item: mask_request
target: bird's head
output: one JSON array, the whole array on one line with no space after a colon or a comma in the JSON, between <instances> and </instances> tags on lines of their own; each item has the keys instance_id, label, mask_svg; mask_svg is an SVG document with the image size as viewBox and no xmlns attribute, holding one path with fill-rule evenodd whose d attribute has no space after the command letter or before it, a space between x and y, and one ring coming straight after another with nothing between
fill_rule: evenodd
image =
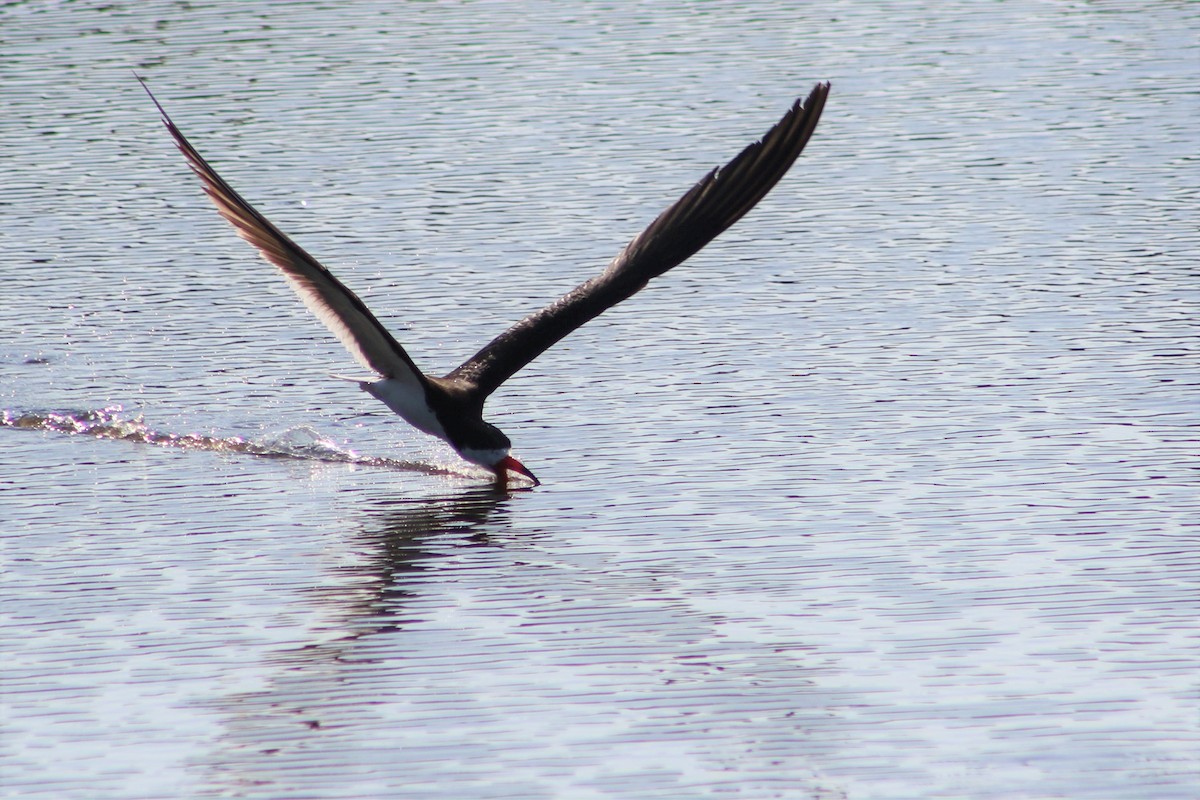
<instances>
[{"instance_id":1,"label":"bird's head","mask_svg":"<svg viewBox=\"0 0 1200 800\"><path fill-rule=\"evenodd\" d=\"M495 477L495 485L497 489L504 490L508 489L509 472L515 472L531 480L534 487L540 485L540 480L518 460L510 454L511 443L507 436L493 425L484 422L486 433L482 447L464 447L459 450L464 459L491 470Z\"/></svg>"}]
</instances>

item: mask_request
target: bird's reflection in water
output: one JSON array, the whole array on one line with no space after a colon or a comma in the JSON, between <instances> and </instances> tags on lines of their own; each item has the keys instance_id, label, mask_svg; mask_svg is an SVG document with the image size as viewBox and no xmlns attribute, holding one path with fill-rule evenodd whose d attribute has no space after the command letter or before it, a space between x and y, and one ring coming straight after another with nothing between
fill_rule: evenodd
<instances>
[{"instance_id":1,"label":"bird's reflection in water","mask_svg":"<svg viewBox=\"0 0 1200 800\"><path fill-rule=\"evenodd\" d=\"M504 507L513 497L489 486L445 497L435 498L382 500L369 510L371 517L360 536L366 552L364 562L341 569L357 574L367 582L351 599L333 588L332 592L321 590L322 600L332 606L342 606L341 613L347 621L347 639L396 630L406 615L406 602L416 594L428 573L446 564L449 554L467 547L487 546L490 542L490 532L507 527L507 516Z\"/></svg>"},{"instance_id":2,"label":"bird's reflection in water","mask_svg":"<svg viewBox=\"0 0 1200 800\"><path fill-rule=\"evenodd\" d=\"M493 540L507 525L505 507L514 497L488 487L446 497L381 501L372 507L360 529L361 556L353 565L337 567L335 578L309 595L317 601L320 623L309 627L310 642L275 652L260 664L259 679L265 674L266 686L255 691L232 693L201 704L215 713L222 730L213 747L199 762L212 791L228 792L249 786L286 793L296 774L314 770L311 736L319 736L327 746L335 730L356 730L386 698L388 687L416 684L430 665L423 662L438 645L419 624L448 604L440 584L453 581L454 569L493 568L513 561Z\"/></svg>"}]
</instances>

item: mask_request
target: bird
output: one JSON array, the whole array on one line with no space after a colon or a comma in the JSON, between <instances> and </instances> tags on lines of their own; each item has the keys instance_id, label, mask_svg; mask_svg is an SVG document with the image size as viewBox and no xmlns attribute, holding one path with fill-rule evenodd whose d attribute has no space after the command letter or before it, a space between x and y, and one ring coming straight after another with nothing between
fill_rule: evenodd
<instances>
[{"instance_id":1,"label":"bird","mask_svg":"<svg viewBox=\"0 0 1200 800\"><path fill-rule=\"evenodd\" d=\"M276 267L302 301L361 365L379 377L358 382L360 387L417 429L447 442L464 460L491 471L497 491L510 491L511 473L524 477L513 488L530 489L542 483L512 453L511 439L483 417L485 400L508 379L568 334L645 287L648 282L688 259L751 210L791 168L815 130L830 90L830 82L817 83L806 98L797 98L778 123L723 166L713 168L623 247L601 273L541 309L520 320L444 376L426 375L355 293L258 211L226 182L182 133L140 75L135 75L161 115L161 120L217 210L264 259Z\"/></svg>"}]
</instances>

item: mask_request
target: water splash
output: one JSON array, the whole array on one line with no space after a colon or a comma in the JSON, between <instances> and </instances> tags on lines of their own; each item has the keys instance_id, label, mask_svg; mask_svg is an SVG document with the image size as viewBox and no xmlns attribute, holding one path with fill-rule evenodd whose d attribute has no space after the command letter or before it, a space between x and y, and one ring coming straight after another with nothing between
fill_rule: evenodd
<instances>
[{"instance_id":1,"label":"water splash","mask_svg":"<svg viewBox=\"0 0 1200 800\"><path fill-rule=\"evenodd\" d=\"M0 427L57 432L190 450L244 454L262 457L340 463L437 475L464 476L463 472L448 466L373 456L365 456L339 446L310 427L304 426L259 439L248 439L241 437L217 437L194 433L182 434L156 431L146 424L141 414L131 418L122 417L122 406L112 406L97 410L77 411L22 412L5 409L0 410Z\"/></svg>"}]
</instances>

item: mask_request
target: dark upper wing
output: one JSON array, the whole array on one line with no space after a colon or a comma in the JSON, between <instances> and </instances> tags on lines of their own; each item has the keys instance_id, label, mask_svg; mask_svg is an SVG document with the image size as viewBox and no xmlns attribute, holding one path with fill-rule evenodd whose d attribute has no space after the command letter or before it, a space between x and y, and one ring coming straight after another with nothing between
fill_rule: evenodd
<instances>
[{"instance_id":1,"label":"dark upper wing","mask_svg":"<svg viewBox=\"0 0 1200 800\"><path fill-rule=\"evenodd\" d=\"M725 166L713 170L657 218L615 257L602 274L584 283L549 306L516 323L446 377L464 382L481 400L536 357L578 327L642 289L647 282L689 258L754 207L792 166L814 131L829 91L829 83L817 84L804 102L797 100L783 118L760 141L750 145Z\"/></svg>"},{"instance_id":2,"label":"dark upper wing","mask_svg":"<svg viewBox=\"0 0 1200 800\"><path fill-rule=\"evenodd\" d=\"M240 236L256 248L265 259L277 267L300 298L362 365L386 377L423 381L424 377L403 349L379 322L360 299L311 256L285 235L230 187L194 148L169 117L141 77L137 77L162 114L163 121L221 215L234 226Z\"/></svg>"}]
</instances>

